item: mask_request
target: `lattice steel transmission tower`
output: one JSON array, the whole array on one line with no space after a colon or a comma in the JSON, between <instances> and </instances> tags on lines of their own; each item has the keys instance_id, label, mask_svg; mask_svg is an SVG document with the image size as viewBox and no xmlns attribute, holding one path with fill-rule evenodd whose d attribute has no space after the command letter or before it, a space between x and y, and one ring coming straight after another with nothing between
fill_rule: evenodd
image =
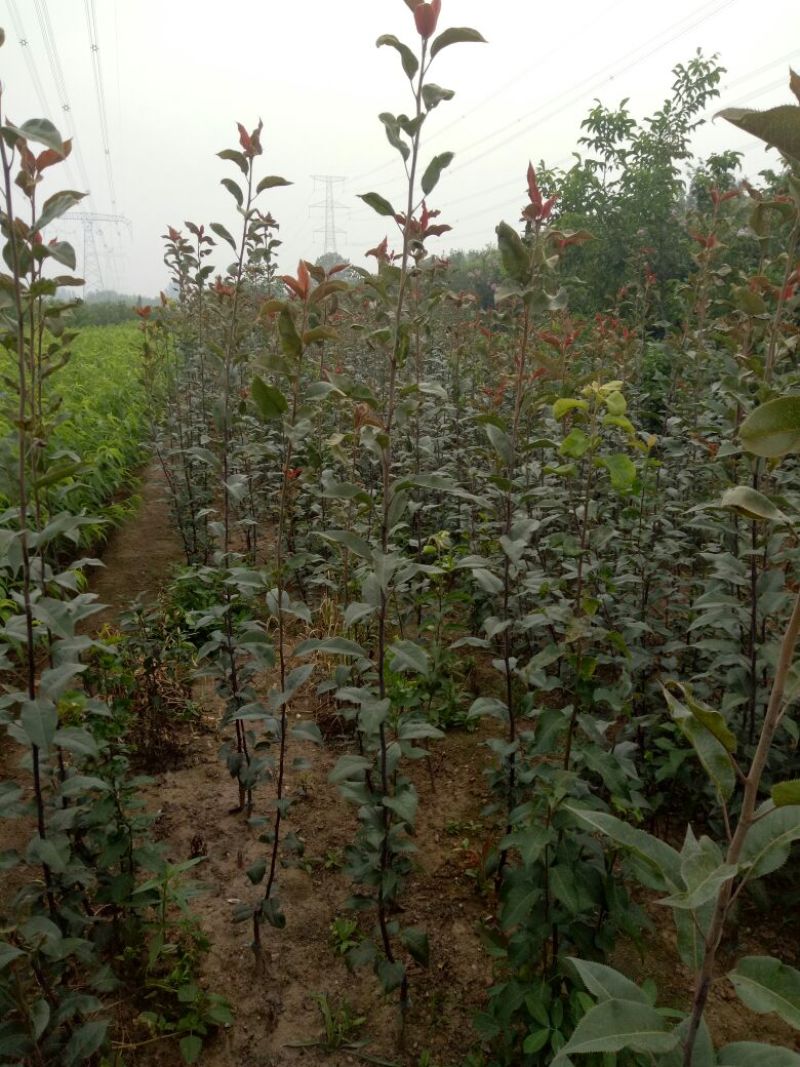
<instances>
[{"instance_id":1,"label":"lattice steel transmission tower","mask_svg":"<svg viewBox=\"0 0 800 1067\"><path fill-rule=\"evenodd\" d=\"M323 234L323 253L338 253L337 244L337 235L343 235L345 231L336 228L336 210L345 209L345 205L336 201L334 190L336 185L344 182L345 178L340 176L324 175L312 175L315 191L318 183L324 187L324 199L312 204L311 209L324 209L324 226L314 230L314 234Z\"/></svg>"},{"instance_id":2,"label":"lattice steel transmission tower","mask_svg":"<svg viewBox=\"0 0 800 1067\"><path fill-rule=\"evenodd\" d=\"M64 220L81 224L83 233L82 275L84 279L84 293L94 289L105 289L102 266L95 233L96 229L102 234L101 226L112 225L118 229L121 225L127 229L129 237L132 233L132 227L129 219L122 215L71 211L63 216ZM111 261L112 272L116 273L116 264Z\"/></svg>"}]
</instances>

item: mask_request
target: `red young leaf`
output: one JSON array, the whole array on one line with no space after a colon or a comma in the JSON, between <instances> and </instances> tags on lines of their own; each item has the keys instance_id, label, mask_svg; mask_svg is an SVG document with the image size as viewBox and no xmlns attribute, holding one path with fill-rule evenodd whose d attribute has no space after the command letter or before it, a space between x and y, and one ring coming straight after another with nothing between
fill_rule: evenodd
<instances>
[{"instance_id":1,"label":"red young leaf","mask_svg":"<svg viewBox=\"0 0 800 1067\"><path fill-rule=\"evenodd\" d=\"M416 27L423 40L427 40L435 33L441 10L441 0L431 0L431 2L425 2L419 3L414 6L414 15Z\"/></svg>"},{"instance_id":2,"label":"red young leaf","mask_svg":"<svg viewBox=\"0 0 800 1067\"><path fill-rule=\"evenodd\" d=\"M38 155L35 165L37 172L41 173L45 169L62 161L68 157L71 151L72 145L71 138L63 142L64 152L60 153L52 149L47 149Z\"/></svg>"},{"instance_id":3,"label":"red young leaf","mask_svg":"<svg viewBox=\"0 0 800 1067\"><path fill-rule=\"evenodd\" d=\"M252 154L252 141L250 135L242 124L237 122L239 134L240 143L245 155L251 158Z\"/></svg>"}]
</instances>

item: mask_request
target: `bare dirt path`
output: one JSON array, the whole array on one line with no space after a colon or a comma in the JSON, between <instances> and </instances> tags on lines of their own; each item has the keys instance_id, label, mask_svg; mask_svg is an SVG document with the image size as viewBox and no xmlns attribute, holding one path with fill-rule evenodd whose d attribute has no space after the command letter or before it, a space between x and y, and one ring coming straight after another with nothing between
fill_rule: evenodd
<instances>
[{"instance_id":1,"label":"bare dirt path","mask_svg":"<svg viewBox=\"0 0 800 1067\"><path fill-rule=\"evenodd\" d=\"M90 590L97 594L99 603L105 605L104 610L91 617L90 626L95 632L104 625L116 622L128 605L138 597L152 598L168 580L174 567L184 561L182 547L171 517L167 501L167 489L160 465L154 461L144 472L139 493L141 503L134 516L112 532L102 554L103 567L97 569L90 577Z\"/></svg>"}]
</instances>

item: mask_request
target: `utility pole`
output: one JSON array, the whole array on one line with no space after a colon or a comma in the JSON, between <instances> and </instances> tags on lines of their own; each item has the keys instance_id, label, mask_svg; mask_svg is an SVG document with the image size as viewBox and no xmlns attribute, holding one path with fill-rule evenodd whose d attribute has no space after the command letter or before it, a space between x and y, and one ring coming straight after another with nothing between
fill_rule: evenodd
<instances>
[{"instance_id":1,"label":"utility pole","mask_svg":"<svg viewBox=\"0 0 800 1067\"><path fill-rule=\"evenodd\" d=\"M344 182L344 177L328 175L312 175L315 190L319 182L324 188L324 199L310 205L314 209L324 209L324 228L314 230L314 234L323 234L323 253L338 253L337 244L337 234L344 234L343 230L337 229L335 219L336 209L344 209L344 205L336 201L334 191L335 186Z\"/></svg>"},{"instance_id":2,"label":"utility pole","mask_svg":"<svg viewBox=\"0 0 800 1067\"><path fill-rule=\"evenodd\" d=\"M87 212L70 211L63 216L64 220L79 223L83 230L83 243L82 272L84 280L84 294L93 289L101 290L105 288L102 267L95 232L96 228L102 236L102 226L110 224L118 228L121 224L128 230L128 237L132 236L132 227L129 219L122 215Z\"/></svg>"}]
</instances>

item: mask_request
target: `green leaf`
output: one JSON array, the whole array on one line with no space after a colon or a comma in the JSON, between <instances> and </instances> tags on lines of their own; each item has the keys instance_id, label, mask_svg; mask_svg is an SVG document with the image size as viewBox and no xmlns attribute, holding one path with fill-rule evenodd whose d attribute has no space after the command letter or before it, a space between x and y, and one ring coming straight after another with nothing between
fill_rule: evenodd
<instances>
[{"instance_id":1,"label":"green leaf","mask_svg":"<svg viewBox=\"0 0 800 1067\"><path fill-rule=\"evenodd\" d=\"M86 670L86 664L73 661L61 665L55 668L47 668L42 672L40 680L40 689L43 696L54 700L60 697L74 677Z\"/></svg>"},{"instance_id":2,"label":"green leaf","mask_svg":"<svg viewBox=\"0 0 800 1067\"><path fill-rule=\"evenodd\" d=\"M399 40L395 35L386 34L379 37L376 42L376 47L389 46L393 48L399 53L404 71L409 80L413 79L418 69L418 60L410 48Z\"/></svg>"},{"instance_id":3,"label":"green leaf","mask_svg":"<svg viewBox=\"0 0 800 1067\"><path fill-rule=\"evenodd\" d=\"M717 1067L717 1059L712 1038L705 1020L701 1018L692 1053L691 1067ZM684 1051L683 1047L688 1031L690 1019L684 1018L675 1029L679 1039L679 1043L673 1051L658 1058L656 1062L659 1067L684 1067Z\"/></svg>"},{"instance_id":4,"label":"green leaf","mask_svg":"<svg viewBox=\"0 0 800 1067\"><path fill-rule=\"evenodd\" d=\"M531 251L526 247L517 231L505 222L501 222L496 228L496 232L503 268L511 278L521 286L525 286L530 281L531 269Z\"/></svg>"},{"instance_id":5,"label":"green leaf","mask_svg":"<svg viewBox=\"0 0 800 1067\"><path fill-rule=\"evenodd\" d=\"M729 973L728 977L733 984L739 997L747 1007L759 1014L774 1013L794 1028L800 1030L800 972L775 958L764 956L751 956L739 960L735 970Z\"/></svg>"},{"instance_id":6,"label":"green leaf","mask_svg":"<svg viewBox=\"0 0 800 1067\"><path fill-rule=\"evenodd\" d=\"M646 993L634 983L619 972L610 967L600 963L568 957L569 961L576 969L587 990L600 1001L612 999L620 999L630 1001L637 1001L644 1004L650 1003Z\"/></svg>"},{"instance_id":7,"label":"green leaf","mask_svg":"<svg viewBox=\"0 0 800 1067\"><path fill-rule=\"evenodd\" d=\"M299 723L292 727L291 733L293 737L300 740L309 741L315 744L323 744L323 739L320 727L314 722L308 721Z\"/></svg>"},{"instance_id":8,"label":"green leaf","mask_svg":"<svg viewBox=\"0 0 800 1067\"><path fill-rule=\"evenodd\" d=\"M363 194L357 194L363 201L381 216L394 217L396 214L395 210L389 202L378 194L374 192Z\"/></svg>"},{"instance_id":9,"label":"green leaf","mask_svg":"<svg viewBox=\"0 0 800 1067\"><path fill-rule=\"evenodd\" d=\"M425 107L428 111L433 110L441 101L448 101L453 98L455 94L453 90L443 88L434 83L426 83L422 88L422 96Z\"/></svg>"},{"instance_id":10,"label":"green leaf","mask_svg":"<svg viewBox=\"0 0 800 1067\"><path fill-rule=\"evenodd\" d=\"M55 241L42 246L46 251L47 255L72 270L76 269L76 254L72 245L66 241Z\"/></svg>"},{"instance_id":11,"label":"green leaf","mask_svg":"<svg viewBox=\"0 0 800 1067\"><path fill-rule=\"evenodd\" d=\"M507 721L509 716L507 705L503 702L493 697L479 697L471 704L468 714L469 718L476 718L484 716L488 716L499 719L501 721Z\"/></svg>"},{"instance_id":12,"label":"green leaf","mask_svg":"<svg viewBox=\"0 0 800 1067\"><path fill-rule=\"evenodd\" d=\"M553 1061L553 1067L560 1063L568 1056L607 1052L617 1052L627 1049L637 1052L657 1054L670 1052L678 1043L678 1033L669 1030L667 1020L655 1009L644 1003L623 999L609 999L601 1002L587 1012L578 1023L570 1039Z\"/></svg>"},{"instance_id":13,"label":"green leaf","mask_svg":"<svg viewBox=\"0 0 800 1067\"><path fill-rule=\"evenodd\" d=\"M523 1043L523 1052L526 1054L534 1054L542 1049L550 1041L551 1031L549 1027L535 1031L527 1036Z\"/></svg>"},{"instance_id":14,"label":"green leaf","mask_svg":"<svg viewBox=\"0 0 800 1067\"><path fill-rule=\"evenodd\" d=\"M23 705L20 716L20 724L31 744L46 752L51 746L58 724L58 714L55 706L50 700L40 699L33 701L28 701Z\"/></svg>"},{"instance_id":15,"label":"green leaf","mask_svg":"<svg viewBox=\"0 0 800 1067\"><path fill-rule=\"evenodd\" d=\"M33 1004L30 1012L30 1016L33 1026L34 1038L38 1041L44 1032L50 1020L50 1007L46 999L40 998Z\"/></svg>"},{"instance_id":16,"label":"green leaf","mask_svg":"<svg viewBox=\"0 0 800 1067\"><path fill-rule=\"evenodd\" d=\"M383 806L396 814L409 828L413 829L418 805L418 796L411 786L398 791L396 796L383 796Z\"/></svg>"},{"instance_id":17,"label":"green leaf","mask_svg":"<svg viewBox=\"0 0 800 1067\"><path fill-rule=\"evenodd\" d=\"M51 222L60 217L82 200L86 194L70 190L66 190L54 194L45 201L40 215L34 224L34 230L38 231L44 228Z\"/></svg>"},{"instance_id":18,"label":"green leaf","mask_svg":"<svg viewBox=\"0 0 800 1067\"><path fill-rule=\"evenodd\" d=\"M755 455L767 458L778 458L790 453L800 450L800 396L785 396L763 403L749 415L742 424L739 432L744 448Z\"/></svg>"},{"instance_id":19,"label":"green leaf","mask_svg":"<svg viewBox=\"0 0 800 1067\"><path fill-rule=\"evenodd\" d=\"M0 942L0 972L15 959L25 954L22 950L13 946L6 942Z\"/></svg>"},{"instance_id":20,"label":"green leaf","mask_svg":"<svg viewBox=\"0 0 800 1067\"><path fill-rule=\"evenodd\" d=\"M410 148L406 141L403 140L399 124L396 117L392 113L385 112L378 115L384 126L389 143L400 153L404 160L408 159L410 155Z\"/></svg>"},{"instance_id":21,"label":"green leaf","mask_svg":"<svg viewBox=\"0 0 800 1067\"><path fill-rule=\"evenodd\" d=\"M738 486L726 490L719 503L720 507L732 510L748 519L784 523L791 523L786 515L763 494L749 486Z\"/></svg>"},{"instance_id":22,"label":"green leaf","mask_svg":"<svg viewBox=\"0 0 800 1067\"><path fill-rule=\"evenodd\" d=\"M589 406L587 401L583 399L571 398L560 398L553 403L553 415L555 419L560 421L569 411L574 410L587 411Z\"/></svg>"},{"instance_id":23,"label":"green leaf","mask_svg":"<svg viewBox=\"0 0 800 1067\"><path fill-rule=\"evenodd\" d=\"M372 558L372 549L368 542L364 539L349 531L341 530L327 530L318 535L325 540L332 541L341 545L361 558L368 560Z\"/></svg>"},{"instance_id":24,"label":"green leaf","mask_svg":"<svg viewBox=\"0 0 800 1067\"><path fill-rule=\"evenodd\" d=\"M776 808L792 805L800 805L800 779L794 779L775 784L771 789L771 796Z\"/></svg>"},{"instance_id":25,"label":"green leaf","mask_svg":"<svg viewBox=\"0 0 800 1067\"><path fill-rule=\"evenodd\" d=\"M623 416L627 409L627 404L625 398L619 391L615 391L604 397L604 403L609 414L616 417Z\"/></svg>"},{"instance_id":26,"label":"green leaf","mask_svg":"<svg viewBox=\"0 0 800 1067\"><path fill-rule=\"evenodd\" d=\"M64 858L55 846L50 840L36 836L30 840L26 852L26 858L29 863L38 863L48 867L56 873L64 873L66 866Z\"/></svg>"},{"instance_id":27,"label":"green leaf","mask_svg":"<svg viewBox=\"0 0 800 1067\"><path fill-rule=\"evenodd\" d=\"M64 155L64 145L59 131L49 120L42 118L35 118L27 121L18 127L10 126L20 135L27 140L43 144L60 155Z\"/></svg>"},{"instance_id":28,"label":"green leaf","mask_svg":"<svg viewBox=\"0 0 800 1067\"><path fill-rule=\"evenodd\" d=\"M346 782L352 779L364 779L364 771L369 769L372 765L372 761L367 759L365 755L348 755L340 755L340 756L327 779L335 785L339 782Z\"/></svg>"},{"instance_id":29,"label":"green leaf","mask_svg":"<svg viewBox=\"0 0 800 1067\"><path fill-rule=\"evenodd\" d=\"M328 340L338 340L339 336L333 328L328 326L318 326L304 332L302 336L302 341L305 346L315 343L322 342ZM322 382L314 384L321 385L330 385L331 383Z\"/></svg>"},{"instance_id":30,"label":"green leaf","mask_svg":"<svg viewBox=\"0 0 800 1067\"><path fill-rule=\"evenodd\" d=\"M104 1043L109 1024L107 1021L97 1020L84 1023L73 1033L63 1052L63 1064L67 1067L86 1061L96 1053Z\"/></svg>"},{"instance_id":31,"label":"green leaf","mask_svg":"<svg viewBox=\"0 0 800 1067\"><path fill-rule=\"evenodd\" d=\"M424 675L428 675L430 668L430 658L427 652L421 646L410 640L397 640L390 647L389 651L392 657L390 665L393 671L398 672L409 670Z\"/></svg>"},{"instance_id":32,"label":"green leaf","mask_svg":"<svg viewBox=\"0 0 800 1067\"><path fill-rule=\"evenodd\" d=\"M800 162L800 107L793 105L782 105L763 111L745 108L730 108L722 110L714 117L722 117L738 128L753 135L797 162Z\"/></svg>"},{"instance_id":33,"label":"green leaf","mask_svg":"<svg viewBox=\"0 0 800 1067\"><path fill-rule=\"evenodd\" d=\"M430 56L432 60L440 51L449 46L458 43L487 43L482 35L477 31L473 29L465 27L451 27L444 31L435 38L430 48Z\"/></svg>"},{"instance_id":34,"label":"green leaf","mask_svg":"<svg viewBox=\"0 0 800 1067\"><path fill-rule=\"evenodd\" d=\"M244 200L244 194L238 184L229 178L221 178L221 184L229 191L236 201L238 206L241 208Z\"/></svg>"},{"instance_id":35,"label":"green leaf","mask_svg":"<svg viewBox=\"0 0 800 1067\"><path fill-rule=\"evenodd\" d=\"M613 488L618 492L630 492L636 477L636 468L631 459L622 453L599 456L597 462L608 470Z\"/></svg>"},{"instance_id":36,"label":"green leaf","mask_svg":"<svg viewBox=\"0 0 800 1067\"><path fill-rule=\"evenodd\" d=\"M449 166L454 157L454 153L449 151L435 156L428 165L422 177L421 182L422 191L425 195L429 195L438 183L442 171Z\"/></svg>"},{"instance_id":37,"label":"green leaf","mask_svg":"<svg viewBox=\"0 0 800 1067\"><path fill-rule=\"evenodd\" d=\"M591 437L578 427L573 427L569 434L565 437L560 446L559 451L561 455L576 459L580 459L585 454L591 443Z\"/></svg>"},{"instance_id":38,"label":"green leaf","mask_svg":"<svg viewBox=\"0 0 800 1067\"><path fill-rule=\"evenodd\" d=\"M291 359L298 359L302 353L303 349L302 341L297 331L291 314L285 306L280 312L278 319L278 330L281 344L284 354Z\"/></svg>"},{"instance_id":39,"label":"green leaf","mask_svg":"<svg viewBox=\"0 0 800 1067\"><path fill-rule=\"evenodd\" d=\"M352 602L346 609L344 615L344 621L345 627L351 627L356 623L372 615L377 609L376 605L372 605L364 602Z\"/></svg>"},{"instance_id":40,"label":"green leaf","mask_svg":"<svg viewBox=\"0 0 800 1067\"><path fill-rule=\"evenodd\" d=\"M720 712L696 698L690 685L671 680L666 685L679 689L686 705L680 703L666 687L662 686L662 690L672 711L673 705L681 708L683 712L690 712L719 741L728 752L735 753L738 745L737 739L734 733L730 730L724 717Z\"/></svg>"},{"instance_id":41,"label":"green leaf","mask_svg":"<svg viewBox=\"0 0 800 1067\"><path fill-rule=\"evenodd\" d=\"M245 871L246 876L252 885L259 885L265 876L267 868L267 862L265 857L261 857Z\"/></svg>"},{"instance_id":42,"label":"green leaf","mask_svg":"<svg viewBox=\"0 0 800 1067\"><path fill-rule=\"evenodd\" d=\"M409 927L402 930L400 936L403 943L408 949L413 959L426 968L429 964L430 952L428 937L425 931L416 927Z\"/></svg>"},{"instance_id":43,"label":"green leaf","mask_svg":"<svg viewBox=\"0 0 800 1067\"><path fill-rule=\"evenodd\" d=\"M794 1052L787 1048L779 1047L756 1042L738 1042L726 1046L719 1051L717 1063L719 1067L800 1067L800 1054Z\"/></svg>"},{"instance_id":44,"label":"green leaf","mask_svg":"<svg viewBox=\"0 0 800 1067\"><path fill-rule=\"evenodd\" d=\"M271 175L263 177L258 183L256 189L256 196L264 191L273 188L291 186L293 183L280 176Z\"/></svg>"},{"instance_id":45,"label":"green leaf","mask_svg":"<svg viewBox=\"0 0 800 1067\"><path fill-rule=\"evenodd\" d=\"M686 889L662 899L658 903L675 908L694 911L710 901L716 899L720 888L738 874L738 867L723 862L719 848L708 837L703 837L688 855L683 856L681 870Z\"/></svg>"},{"instance_id":46,"label":"green leaf","mask_svg":"<svg viewBox=\"0 0 800 1067\"><path fill-rule=\"evenodd\" d=\"M299 644L295 649L295 655L301 656L313 652L320 652L324 654L363 657L367 656L365 650L355 642L339 637L333 637L324 639L310 639Z\"/></svg>"},{"instance_id":47,"label":"green leaf","mask_svg":"<svg viewBox=\"0 0 800 1067\"><path fill-rule=\"evenodd\" d=\"M375 971L385 993L390 993L401 986L405 975L405 967L402 962L396 961L392 964L386 959L378 961Z\"/></svg>"},{"instance_id":48,"label":"green leaf","mask_svg":"<svg viewBox=\"0 0 800 1067\"><path fill-rule=\"evenodd\" d=\"M248 173L248 165L247 160L243 153L239 151L231 149L225 149L216 154L221 159L234 162L246 177Z\"/></svg>"},{"instance_id":49,"label":"green leaf","mask_svg":"<svg viewBox=\"0 0 800 1067\"><path fill-rule=\"evenodd\" d=\"M230 245L235 253L237 250L237 246L233 237L227 229L220 223L213 222L209 224L211 230Z\"/></svg>"},{"instance_id":50,"label":"green leaf","mask_svg":"<svg viewBox=\"0 0 800 1067\"><path fill-rule=\"evenodd\" d=\"M767 811L751 826L744 843L740 860L742 867L749 864L748 878L759 878L780 868L788 857L792 843L800 838L800 805L788 805Z\"/></svg>"},{"instance_id":51,"label":"green leaf","mask_svg":"<svg viewBox=\"0 0 800 1067\"><path fill-rule=\"evenodd\" d=\"M265 422L279 417L288 410L288 402L280 390L273 386L267 384L257 375L253 380L251 387L251 394L257 408L260 418Z\"/></svg>"},{"instance_id":52,"label":"green leaf","mask_svg":"<svg viewBox=\"0 0 800 1067\"><path fill-rule=\"evenodd\" d=\"M189 1064L194 1064L198 1061L202 1052L203 1044L202 1039L195 1035L187 1035L181 1039L179 1047L184 1063Z\"/></svg>"},{"instance_id":53,"label":"green leaf","mask_svg":"<svg viewBox=\"0 0 800 1067\"><path fill-rule=\"evenodd\" d=\"M654 836L633 827L614 816L606 813L576 808L569 805L564 806L581 822L593 830L601 832L622 846L632 851L657 877L658 886L663 889L678 890L683 888L680 854L670 846Z\"/></svg>"},{"instance_id":54,"label":"green leaf","mask_svg":"<svg viewBox=\"0 0 800 1067\"><path fill-rule=\"evenodd\" d=\"M586 884L573 864L562 862L556 862L550 869L550 880L552 895L561 907L574 916L578 916L581 912L594 909L595 901Z\"/></svg>"},{"instance_id":55,"label":"green leaf","mask_svg":"<svg viewBox=\"0 0 800 1067\"><path fill-rule=\"evenodd\" d=\"M708 708L704 721L670 693L668 689L662 688L672 717L685 737L692 745L701 763L723 801L727 801L733 793L736 781L735 773L726 744L720 741L707 723L714 723L714 731L722 731L727 729L723 721L715 722L713 709ZM731 734L728 743L735 743L735 739Z\"/></svg>"},{"instance_id":56,"label":"green leaf","mask_svg":"<svg viewBox=\"0 0 800 1067\"><path fill-rule=\"evenodd\" d=\"M484 424L484 429L488 439L498 456L502 459L506 466L510 466L513 464L514 456L512 441L508 434L493 423L489 422Z\"/></svg>"}]
</instances>

